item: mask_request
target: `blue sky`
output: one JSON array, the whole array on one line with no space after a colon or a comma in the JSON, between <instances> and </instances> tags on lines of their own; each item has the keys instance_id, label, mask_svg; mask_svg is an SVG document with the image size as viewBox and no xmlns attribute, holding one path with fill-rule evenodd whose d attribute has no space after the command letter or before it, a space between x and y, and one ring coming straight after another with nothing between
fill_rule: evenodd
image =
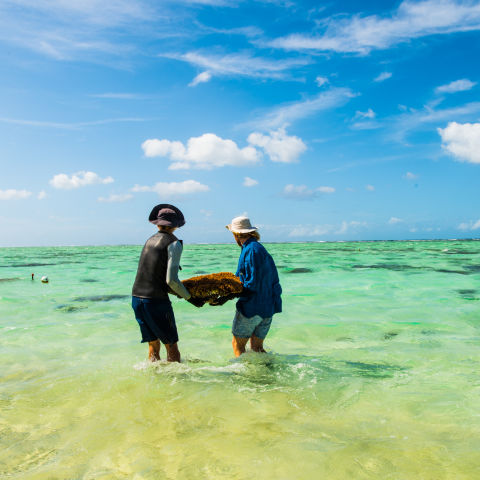
<instances>
[{"instance_id":1,"label":"blue sky","mask_svg":"<svg viewBox=\"0 0 480 480\"><path fill-rule=\"evenodd\" d=\"M0 6L0 246L108 244L141 244L154 229L146 220L151 207L160 202L173 203L184 211L187 221L180 234L186 242L231 242L231 235L223 226L235 216L248 213L266 241L467 238L480 237L480 1L452 0L343 2L207 0L146 1L140 0L4 0Z\"/></svg>"}]
</instances>

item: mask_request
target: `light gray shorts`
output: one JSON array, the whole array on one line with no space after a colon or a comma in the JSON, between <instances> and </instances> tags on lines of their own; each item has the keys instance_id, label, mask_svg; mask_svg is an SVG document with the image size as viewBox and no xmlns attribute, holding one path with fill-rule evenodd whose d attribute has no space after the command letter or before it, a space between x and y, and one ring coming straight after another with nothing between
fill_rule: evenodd
<instances>
[{"instance_id":1,"label":"light gray shorts","mask_svg":"<svg viewBox=\"0 0 480 480\"><path fill-rule=\"evenodd\" d=\"M232 329L232 334L237 337L244 338L249 338L253 335L261 339L266 337L271 325L272 317L264 318L257 315L250 318L245 317L237 309L235 315L233 322Z\"/></svg>"}]
</instances>

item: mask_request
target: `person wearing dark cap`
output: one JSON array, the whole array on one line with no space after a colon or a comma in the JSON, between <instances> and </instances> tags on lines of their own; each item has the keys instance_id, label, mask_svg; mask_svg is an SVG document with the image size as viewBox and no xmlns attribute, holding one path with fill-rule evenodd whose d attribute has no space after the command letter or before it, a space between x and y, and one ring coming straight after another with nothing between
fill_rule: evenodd
<instances>
[{"instance_id":1,"label":"person wearing dark cap","mask_svg":"<svg viewBox=\"0 0 480 480\"><path fill-rule=\"evenodd\" d=\"M226 228L232 232L236 242L241 249L236 275L243 284L243 292L236 304L236 311L233 322L232 329L233 338L232 345L236 358L245 352L245 347L249 339L252 351L265 353L263 344L271 325L273 314L282 312L282 304L281 295L282 291L276 266L273 259L263 245L259 242L260 238L257 227L252 226L249 217L241 216L233 219Z\"/></svg>"},{"instance_id":2,"label":"person wearing dark cap","mask_svg":"<svg viewBox=\"0 0 480 480\"><path fill-rule=\"evenodd\" d=\"M181 241L172 233L178 228L185 224L184 216L178 208L169 204L159 204L152 209L148 220L158 227L158 232L151 236L146 242L141 253L136 276L132 291L132 307L142 335L142 343L149 342L149 360L153 362L160 359L160 342L166 346L168 362L180 362L180 353L178 347L178 334L174 314L170 300L168 296L169 288L176 294L197 307L201 307L203 303L191 297L189 292L178 278L178 273L183 246Z\"/></svg>"}]
</instances>

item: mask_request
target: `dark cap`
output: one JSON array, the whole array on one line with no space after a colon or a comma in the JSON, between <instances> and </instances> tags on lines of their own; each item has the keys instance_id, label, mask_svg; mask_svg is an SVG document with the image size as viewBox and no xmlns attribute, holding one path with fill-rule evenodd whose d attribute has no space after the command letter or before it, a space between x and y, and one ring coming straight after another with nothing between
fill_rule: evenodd
<instances>
[{"instance_id":1,"label":"dark cap","mask_svg":"<svg viewBox=\"0 0 480 480\"><path fill-rule=\"evenodd\" d=\"M185 223L184 215L178 208L172 205L168 204L159 204L154 207L151 212L149 216L149 221L153 224L160 226L177 227L177 228L183 226Z\"/></svg>"}]
</instances>

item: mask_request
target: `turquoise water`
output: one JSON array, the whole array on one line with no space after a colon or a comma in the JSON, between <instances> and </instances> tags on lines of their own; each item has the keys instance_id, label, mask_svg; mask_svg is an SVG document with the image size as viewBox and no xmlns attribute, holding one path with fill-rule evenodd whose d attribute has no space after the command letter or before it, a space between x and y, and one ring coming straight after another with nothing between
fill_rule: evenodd
<instances>
[{"instance_id":1,"label":"turquoise water","mask_svg":"<svg viewBox=\"0 0 480 480\"><path fill-rule=\"evenodd\" d=\"M277 263L284 292L284 312L276 317L265 344L269 355L247 353L238 360L232 359L230 327L235 303L199 309L172 297L179 330L183 364L149 364L128 300L141 247L126 246L0 249L0 478L23 479L311 479L480 479L480 241L403 242L279 244L266 245ZM180 278L221 271L235 271L239 250L236 245L185 245ZM41 284L41 275L49 276L50 284Z\"/></svg>"}]
</instances>

